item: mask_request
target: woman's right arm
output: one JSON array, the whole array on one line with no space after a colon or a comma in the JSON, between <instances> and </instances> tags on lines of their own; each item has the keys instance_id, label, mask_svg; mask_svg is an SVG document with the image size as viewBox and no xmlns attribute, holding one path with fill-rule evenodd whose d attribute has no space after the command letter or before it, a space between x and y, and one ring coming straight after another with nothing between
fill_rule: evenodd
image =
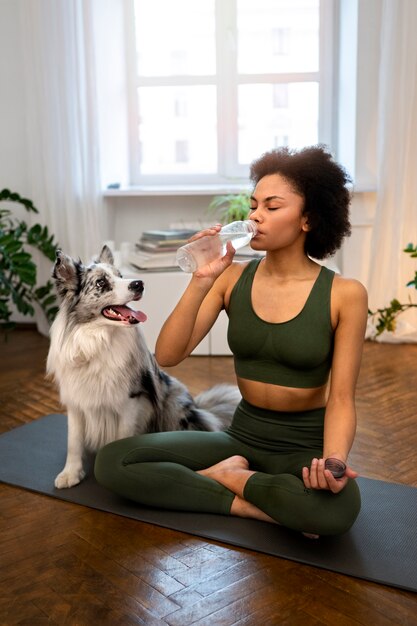
<instances>
[{"instance_id":1,"label":"woman's right arm","mask_svg":"<svg viewBox=\"0 0 417 626\"><path fill-rule=\"evenodd\" d=\"M192 277L190 282L178 303L163 325L156 342L155 353L156 360L163 367L176 365L189 355L211 329L224 305L224 295L227 287L229 272L224 271L231 265L235 251L228 241L228 251L223 258L195 272Z\"/></svg>"}]
</instances>

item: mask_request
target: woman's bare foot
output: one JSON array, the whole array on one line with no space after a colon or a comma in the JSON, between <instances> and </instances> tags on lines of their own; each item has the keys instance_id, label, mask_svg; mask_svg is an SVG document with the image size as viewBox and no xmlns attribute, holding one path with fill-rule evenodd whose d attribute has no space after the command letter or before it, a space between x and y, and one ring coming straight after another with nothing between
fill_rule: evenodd
<instances>
[{"instance_id":1,"label":"woman's bare foot","mask_svg":"<svg viewBox=\"0 0 417 626\"><path fill-rule=\"evenodd\" d=\"M203 470L197 471L197 473L202 475L216 479L215 475L229 471L242 470L249 470L249 462L244 457L237 455L230 457L223 460L218 463Z\"/></svg>"},{"instance_id":2,"label":"woman's bare foot","mask_svg":"<svg viewBox=\"0 0 417 626\"><path fill-rule=\"evenodd\" d=\"M212 466L203 470L198 471L197 473L212 479L226 487L242 499L243 497L243 492L247 481L255 472L249 469L249 463L244 457L236 455L223 460Z\"/></svg>"},{"instance_id":3,"label":"woman's bare foot","mask_svg":"<svg viewBox=\"0 0 417 626\"><path fill-rule=\"evenodd\" d=\"M249 463L246 458L236 455L223 460L216 464L206 469L196 472L218 482L236 494L230 510L230 515L246 518L250 518L265 521L272 523L278 523L265 513L252 504L246 501L243 497L243 491L247 481L255 472L249 469Z\"/></svg>"}]
</instances>

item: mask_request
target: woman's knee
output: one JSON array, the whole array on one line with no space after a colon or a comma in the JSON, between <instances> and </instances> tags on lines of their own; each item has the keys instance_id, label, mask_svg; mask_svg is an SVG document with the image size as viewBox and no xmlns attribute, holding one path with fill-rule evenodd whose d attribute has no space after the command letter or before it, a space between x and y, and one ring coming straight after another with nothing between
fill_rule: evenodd
<instances>
[{"instance_id":1,"label":"woman's knee","mask_svg":"<svg viewBox=\"0 0 417 626\"><path fill-rule=\"evenodd\" d=\"M152 434L143 434L117 440L106 445L98 451L95 462L94 471L97 481L102 484L111 487L118 475L129 465L144 462L161 460L161 450L166 439L172 433L154 433Z\"/></svg>"},{"instance_id":2,"label":"woman's knee","mask_svg":"<svg viewBox=\"0 0 417 626\"><path fill-rule=\"evenodd\" d=\"M123 444L123 440L119 440L111 443L105 446L98 451L95 459L94 468L94 474L98 483L111 489L116 477L118 473L118 469L123 463L123 459L127 450Z\"/></svg>"},{"instance_id":3,"label":"woman's knee","mask_svg":"<svg viewBox=\"0 0 417 626\"><path fill-rule=\"evenodd\" d=\"M355 480L349 480L343 491L338 494L336 507L330 511L328 517L324 523L325 527L321 534L326 535L340 535L348 532L355 522L359 514L361 507L361 500L359 488Z\"/></svg>"}]
</instances>

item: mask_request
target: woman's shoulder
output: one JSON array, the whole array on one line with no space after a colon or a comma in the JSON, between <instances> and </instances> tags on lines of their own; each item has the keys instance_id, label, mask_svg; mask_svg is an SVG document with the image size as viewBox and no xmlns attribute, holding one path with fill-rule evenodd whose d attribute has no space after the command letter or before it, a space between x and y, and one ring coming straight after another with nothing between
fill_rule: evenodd
<instances>
[{"instance_id":1,"label":"woman's shoulder","mask_svg":"<svg viewBox=\"0 0 417 626\"><path fill-rule=\"evenodd\" d=\"M348 290L347 291L352 294L363 295L367 295L367 291L364 285L358 280L354 278L347 277L337 273L335 273L334 279L334 283L335 289L342 291Z\"/></svg>"},{"instance_id":2,"label":"woman's shoulder","mask_svg":"<svg viewBox=\"0 0 417 626\"><path fill-rule=\"evenodd\" d=\"M251 260L244 260L238 261L234 260L230 266L226 270L222 275L228 283L232 282L235 283L245 271L246 269L250 270L255 271L258 264L258 259Z\"/></svg>"},{"instance_id":3,"label":"woman's shoulder","mask_svg":"<svg viewBox=\"0 0 417 626\"><path fill-rule=\"evenodd\" d=\"M358 279L343 276L339 274L335 274L333 288L335 299L341 308L356 306L367 311L368 303L368 294L364 285Z\"/></svg>"}]
</instances>

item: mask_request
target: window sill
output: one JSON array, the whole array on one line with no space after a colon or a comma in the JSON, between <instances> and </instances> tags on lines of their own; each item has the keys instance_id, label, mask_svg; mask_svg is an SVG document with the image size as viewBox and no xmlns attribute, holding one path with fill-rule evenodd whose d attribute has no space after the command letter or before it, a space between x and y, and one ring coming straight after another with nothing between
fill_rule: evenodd
<instances>
[{"instance_id":1,"label":"window sill","mask_svg":"<svg viewBox=\"0 0 417 626\"><path fill-rule=\"evenodd\" d=\"M237 194L249 189L247 183L239 184L203 184L199 185L195 184L175 185L146 185L131 187L123 187L107 189L103 190L103 197L123 197L168 196L210 196L236 193Z\"/></svg>"}]
</instances>

